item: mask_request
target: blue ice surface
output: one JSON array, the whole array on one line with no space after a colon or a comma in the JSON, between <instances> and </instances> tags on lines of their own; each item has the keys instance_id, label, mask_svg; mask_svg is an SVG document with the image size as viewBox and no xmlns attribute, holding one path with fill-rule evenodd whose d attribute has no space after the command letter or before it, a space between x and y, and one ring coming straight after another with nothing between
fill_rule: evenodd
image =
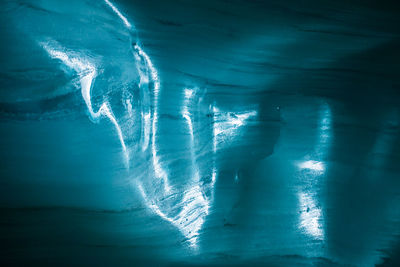
<instances>
[{"instance_id":1,"label":"blue ice surface","mask_svg":"<svg viewBox=\"0 0 400 267\"><path fill-rule=\"evenodd\" d=\"M329 1L330 8L314 3L304 6L297 2L183 1L8 1L1 3L1 10L0 115L1 186L0 190L2 262L9 264L49 264L194 265L359 265L394 264L399 250L399 173L399 82L396 68L399 57L396 9L389 6L379 9L368 3L363 9L351 1L343 7ZM346 9L361 8L360 14L347 15ZM370 18L386 18L378 25Z\"/></svg>"}]
</instances>

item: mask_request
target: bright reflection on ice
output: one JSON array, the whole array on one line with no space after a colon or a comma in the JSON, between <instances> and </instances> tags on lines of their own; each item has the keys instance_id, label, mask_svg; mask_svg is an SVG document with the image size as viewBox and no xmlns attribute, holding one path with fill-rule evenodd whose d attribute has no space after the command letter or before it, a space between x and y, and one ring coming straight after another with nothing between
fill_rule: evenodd
<instances>
[{"instance_id":1,"label":"bright reflection on ice","mask_svg":"<svg viewBox=\"0 0 400 267\"><path fill-rule=\"evenodd\" d=\"M67 66L75 71L80 77L81 91L84 100L87 106L91 118L94 122L98 122L98 119L104 116L108 118L114 125L118 135L124 154L125 162L128 168L129 154L123 136L121 129L110 107L109 106L108 102L103 102L98 111L97 112L93 111L91 99L91 90L93 81L97 74L97 71L94 65L88 60L84 57L73 51L69 51L64 48L59 47L55 41L52 45L50 42L43 42L39 44L44 48L44 49L52 58L60 60Z\"/></svg>"},{"instance_id":2,"label":"bright reflection on ice","mask_svg":"<svg viewBox=\"0 0 400 267\"><path fill-rule=\"evenodd\" d=\"M298 166L300 169L304 169L316 171L322 172L324 171L324 167L323 163L319 161L309 160L310 161L305 161L298 164Z\"/></svg>"},{"instance_id":3,"label":"bright reflection on ice","mask_svg":"<svg viewBox=\"0 0 400 267\"><path fill-rule=\"evenodd\" d=\"M332 135L332 125L331 111L328 105L325 104L321 110L320 115L318 128L318 136L314 151L309 157L314 159L312 160L307 160L297 163L297 167L301 170L307 171L301 175L302 179L306 179L306 187L300 190L298 196L300 209L299 224L299 228L305 231L305 233L320 241L324 239L324 229L322 217L322 209L318 207L316 198L317 194L315 189L318 185L319 180L326 171L324 161L327 157Z\"/></svg>"},{"instance_id":4,"label":"bright reflection on ice","mask_svg":"<svg viewBox=\"0 0 400 267\"><path fill-rule=\"evenodd\" d=\"M214 116L213 133L213 148L215 153L217 150L217 146L222 143L226 141L231 140L234 136L238 134L238 128L245 125L246 121L252 117L257 116L257 111L255 110L243 112L221 112L218 108L214 106L213 109Z\"/></svg>"},{"instance_id":5,"label":"bright reflection on ice","mask_svg":"<svg viewBox=\"0 0 400 267\"><path fill-rule=\"evenodd\" d=\"M323 228L320 222L322 215L322 211L318 206L317 208L316 202L310 194L302 192L301 191L298 195L300 206L300 228L304 230L308 234L316 239L323 240L324 236Z\"/></svg>"},{"instance_id":6,"label":"bright reflection on ice","mask_svg":"<svg viewBox=\"0 0 400 267\"><path fill-rule=\"evenodd\" d=\"M132 26L129 22L126 17L122 15L122 14L109 0L105 0L105 2L120 18L123 22L127 28L132 28Z\"/></svg>"}]
</instances>

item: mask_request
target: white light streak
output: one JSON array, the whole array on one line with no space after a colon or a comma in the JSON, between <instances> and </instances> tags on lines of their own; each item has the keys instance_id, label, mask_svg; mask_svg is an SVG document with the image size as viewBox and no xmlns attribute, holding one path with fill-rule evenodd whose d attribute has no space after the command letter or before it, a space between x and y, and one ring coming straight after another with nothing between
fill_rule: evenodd
<instances>
[{"instance_id":1,"label":"white light streak","mask_svg":"<svg viewBox=\"0 0 400 267\"><path fill-rule=\"evenodd\" d=\"M132 28L132 26L131 24L127 19L115 6L115 5L108 0L105 0L105 3L112 9L114 13L118 15L119 17L123 22L126 27L130 29Z\"/></svg>"},{"instance_id":2,"label":"white light streak","mask_svg":"<svg viewBox=\"0 0 400 267\"><path fill-rule=\"evenodd\" d=\"M185 89L184 91L185 97L183 105L182 115L187 122L191 139L191 148L193 151L194 142L193 123L192 124L191 114L189 110L189 106L191 99L191 98L193 95L193 90L191 89Z\"/></svg>"},{"instance_id":3,"label":"white light streak","mask_svg":"<svg viewBox=\"0 0 400 267\"><path fill-rule=\"evenodd\" d=\"M150 131L151 125L151 113L149 112L145 113L142 113L142 118L144 123L143 130L143 136L144 136L142 144L142 150L143 152L147 150L149 142Z\"/></svg>"}]
</instances>

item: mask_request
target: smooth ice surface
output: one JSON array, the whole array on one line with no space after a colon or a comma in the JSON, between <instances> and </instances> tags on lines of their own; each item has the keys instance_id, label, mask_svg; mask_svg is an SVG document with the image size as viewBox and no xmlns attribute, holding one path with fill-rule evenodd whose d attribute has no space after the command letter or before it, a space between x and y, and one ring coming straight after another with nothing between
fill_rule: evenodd
<instances>
[{"instance_id":1,"label":"smooth ice surface","mask_svg":"<svg viewBox=\"0 0 400 267\"><path fill-rule=\"evenodd\" d=\"M1 59L0 64L0 211L1 263L17 265L173 265L326 266L398 265L400 250L400 121L399 40L400 10L398 4L387 1L376 4L372 1L167 1L17 0L0 2Z\"/></svg>"}]
</instances>

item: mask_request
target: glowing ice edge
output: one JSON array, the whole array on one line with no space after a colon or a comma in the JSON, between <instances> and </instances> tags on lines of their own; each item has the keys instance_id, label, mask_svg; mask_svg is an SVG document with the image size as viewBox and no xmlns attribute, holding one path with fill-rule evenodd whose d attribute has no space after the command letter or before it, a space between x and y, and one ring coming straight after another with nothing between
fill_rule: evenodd
<instances>
[{"instance_id":1,"label":"glowing ice edge","mask_svg":"<svg viewBox=\"0 0 400 267\"><path fill-rule=\"evenodd\" d=\"M117 131L118 137L122 147L127 168L129 167L128 163L129 159L129 152L127 149L121 129L116 119L113 114L112 110L109 106L108 102L103 102L100 107L98 111L93 111L91 99L91 91L92 83L97 74L96 66L76 53L70 52L63 48L57 46L55 42L49 43L51 42L43 42L39 44L43 47L43 48L52 58L60 60L67 66L72 69L78 74L80 78L81 90L82 96L85 102L89 112L91 118L93 122L98 122L102 116L107 117L112 123Z\"/></svg>"},{"instance_id":2,"label":"glowing ice edge","mask_svg":"<svg viewBox=\"0 0 400 267\"><path fill-rule=\"evenodd\" d=\"M125 16L123 16L121 12L117 9L115 5L110 2L109 0L105 0L105 2L113 11L113 12L117 14L123 22L127 28L131 29L132 27L131 23L129 23L129 22Z\"/></svg>"}]
</instances>

